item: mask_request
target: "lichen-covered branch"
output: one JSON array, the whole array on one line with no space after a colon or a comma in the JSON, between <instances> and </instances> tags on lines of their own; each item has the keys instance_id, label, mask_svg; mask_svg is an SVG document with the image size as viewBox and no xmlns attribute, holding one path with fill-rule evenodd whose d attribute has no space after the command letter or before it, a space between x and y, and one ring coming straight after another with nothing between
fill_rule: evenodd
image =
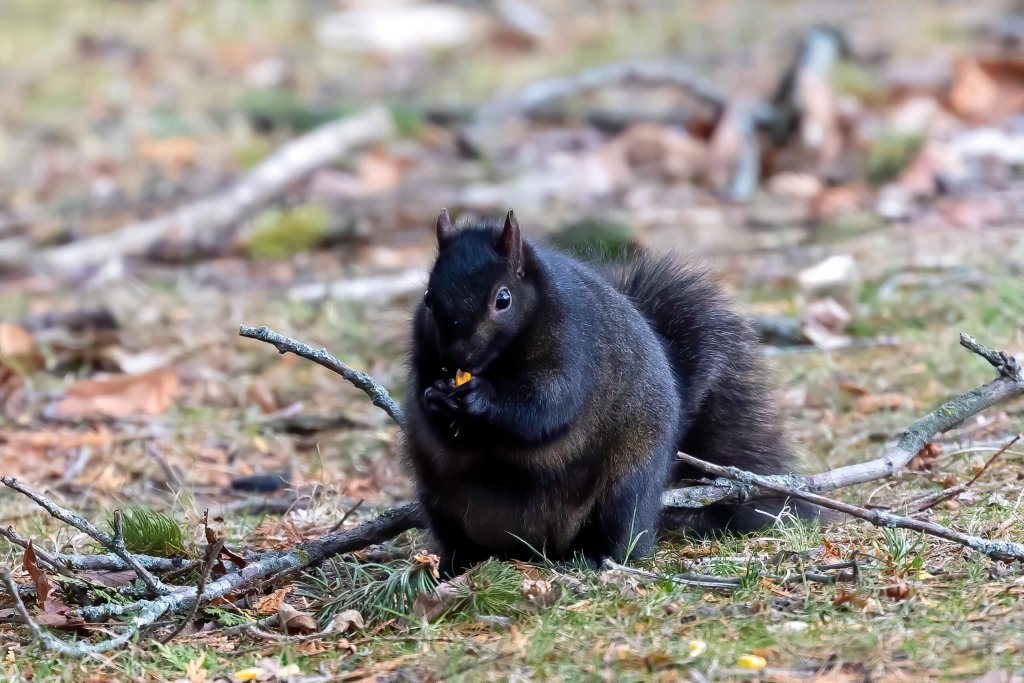
<instances>
[{"instance_id":1,"label":"lichen-covered branch","mask_svg":"<svg viewBox=\"0 0 1024 683\"><path fill-rule=\"evenodd\" d=\"M931 439L988 408L1013 397L1024 395L1024 374L1017 359L1003 352L990 349L981 344L971 335L961 332L961 345L984 358L1000 371L1000 377L946 402L912 424L898 441L883 457L866 462L840 467L830 471L804 477L796 475L776 475L770 478L778 485L809 492L824 493L857 484L892 477L901 471L909 462ZM714 482L704 483L697 486L670 490L663 495L663 505L670 507L703 507L712 503L732 501L764 495L752 486L742 486L735 479L721 479Z\"/></svg>"},{"instance_id":2,"label":"lichen-covered branch","mask_svg":"<svg viewBox=\"0 0 1024 683\"><path fill-rule=\"evenodd\" d=\"M168 592L170 589L141 564L135 556L126 550L121 533L111 536L77 513L61 506L40 494L16 478L4 475L0 480L5 486L19 492L31 499L55 518L85 533L108 549L132 568L152 593L158 595Z\"/></svg>"},{"instance_id":3,"label":"lichen-covered branch","mask_svg":"<svg viewBox=\"0 0 1024 683\"><path fill-rule=\"evenodd\" d=\"M995 560L1008 561L1024 561L1024 544L1007 541L996 541L962 533L935 523L892 514L884 511L864 508L839 501L781 483L779 477L760 475L736 468L716 465L679 452L676 457L681 461L711 475L737 482L741 486L750 489L760 489L802 500L867 521L876 526L891 528L903 528L923 533L954 542L982 553Z\"/></svg>"},{"instance_id":4,"label":"lichen-covered branch","mask_svg":"<svg viewBox=\"0 0 1024 683\"><path fill-rule=\"evenodd\" d=\"M386 412L401 427L404 418L401 408L391 397L387 390L368 374L351 368L331 354L324 348L316 349L302 342L275 332L266 327L250 327L242 325L239 331L240 336L258 340L275 346L281 354L290 352L314 362L338 374L364 392L370 398L372 403Z\"/></svg>"},{"instance_id":5,"label":"lichen-covered branch","mask_svg":"<svg viewBox=\"0 0 1024 683\"><path fill-rule=\"evenodd\" d=\"M68 656L83 657L98 654L121 647L133 639L141 628L153 624L166 611L167 595L147 602L138 614L131 618L125 631L113 638L96 643L70 643L54 636L35 622L21 598L10 570L5 567L0 569L0 579L13 600L15 608L39 644L48 649Z\"/></svg>"},{"instance_id":6,"label":"lichen-covered branch","mask_svg":"<svg viewBox=\"0 0 1024 683\"><path fill-rule=\"evenodd\" d=\"M303 542L291 550L277 553L266 553L258 560L237 571L225 575L208 584L200 597L203 603L236 591L256 580L288 571L305 569L335 555L355 551L390 539L407 530L422 526L418 504L410 504L390 509L355 528ZM77 613L89 622L112 617L119 617L147 609L154 600L143 600L132 603L81 608ZM171 594L157 599L165 603L165 611L176 612L189 609L196 599L197 591L195 587L181 587Z\"/></svg>"},{"instance_id":7,"label":"lichen-covered branch","mask_svg":"<svg viewBox=\"0 0 1024 683\"><path fill-rule=\"evenodd\" d=\"M961 333L961 345L986 359L999 370L1001 376L984 385L946 402L917 421L909 427L894 447L881 458L873 461L838 468L831 471L807 477L805 489L814 492L826 492L860 483L877 480L895 475L934 437L960 424L967 419L994 405L1016 396L1024 395L1024 380L1017 360L1003 352L987 348L965 333Z\"/></svg>"}]
</instances>

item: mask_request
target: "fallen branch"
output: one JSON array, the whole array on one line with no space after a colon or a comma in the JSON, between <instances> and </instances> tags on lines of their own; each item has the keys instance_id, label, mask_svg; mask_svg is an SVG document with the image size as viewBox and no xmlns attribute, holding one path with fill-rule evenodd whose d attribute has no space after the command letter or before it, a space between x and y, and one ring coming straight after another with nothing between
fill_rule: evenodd
<instances>
[{"instance_id":1,"label":"fallen branch","mask_svg":"<svg viewBox=\"0 0 1024 683\"><path fill-rule=\"evenodd\" d=\"M395 125L387 108L378 107L361 114L325 124L286 144L224 191L179 208L169 214L123 227L110 233L95 236L45 251L29 259L34 265L52 271L62 271L97 265L111 258L144 254L158 243L169 239L187 241L212 239L221 241L252 213L278 196L294 183L320 168L342 157L355 148L392 137ZM26 258L23 251L17 258Z\"/></svg>"},{"instance_id":2,"label":"fallen branch","mask_svg":"<svg viewBox=\"0 0 1024 683\"><path fill-rule=\"evenodd\" d=\"M988 408L1012 397L1024 395L1024 374L1017 359L1002 352L987 348L970 335L961 332L961 345L984 358L999 371L1000 376L994 380L946 402L911 425L897 443L882 457L868 462L845 466L826 472L805 477L797 475L772 475L763 477L774 485L793 490L823 493L858 484L892 477L899 473L920 450L935 436L952 428ZM663 494L663 506L688 508L701 507L714 503L761 497L766 492L743 486L732 477L691 487L674 489Z\"/></svg>"},{"instance_id":3,"label":"fallen branch","mask_svg":"<svg viewBox=\"0 0 1024 683\"><path fill-rule=\"evenodd\" d=\"M1007 541L994 541L962 533L934 523L901 516L878 510L872 510L835 500L804 490L779 483L780 477L760 475L736 468L716 465L683 453L677 453L677 459L711 475L737 482L741 487L757 488L808 502L867 521L876 526L892 528L903 528L942 538L976 550L993 559L1005 561L1024 560L1024 544Z\"/></svg>"},{"instance_id":4,"label":"fallen branch","mask_svg":"<svg viewBox=\"0 0 1024 683\"><path fill-rule=\"evenodd\" d=\"M142 626L154 623L166 610L164 603L166 597L149 602L139 614L132 618L124 632L113 638L93 644L83 643L69 643L54 636L37 624L32 618L20 596L10 570L5 567L0 567L0 579L13 600L15 608L40 645L48 649L68 656L81 657L102 653L122 646L130 641L139 631Z\"/></svg>"},{"instance_id":5,"label":"fallen branch","mask_svg":"<svg viewBox=\"0 0 1024 683\"><path fill-rule=\"evenodd\" d=\"M914 423L904 434L895 446L879 459L864 463L846 466L807 478L807 491L825 492L852 485L894 476L935 436L960 424L967 419L990 407L1015 396L1024 395L1024 375L1017 360L1003 352L992 350L979 343L974 337L966 333L960 333L960 345L982 357L995 367L1000 374L998 378L945 403Z\"/></svg>"},{"instance_id":6,"label":"fallen branch","mask_svg":"<svg viewBox=\"0 0 1024 683\"><path fill-rule=\"evenodd\" d=\"M304 569L320 563L329 557L358 550L390 539L405 531L422 526L417 503L409 504L389 509L372 519L352 529L303 542L287 552L267 553L259 560L238 571L227 574L208 584L200 599L204 603L240 589L255 580L287 571ZM77 614L90 621L132 614L157 602L164 604L164 611L176 612L190 608L197 595L197 589L190 587L180 587L174 592L154 600L144 600L122 605L108 605L81 608Z\"/></svg>"},{"instance_id":7,"label":"fallen branch","mask_svg":"<svg viewBox=\"0 0 1024 683\"><path fill-rule=\"evenodd\" d=\"M685 64L669 61L641 61L637 62L617 62L588 69L571 76L541 80L530 84L518 92L494 100L479 109L465 134L471 145L478 149L487 149L488 135L496 125L511 117L538 114L558 102L608 86L635 83L659 86L675 86L691 94L713 110L713 119L724 109L727 98L705 78ZM770 110L758 111L760 118L770 117Z\"/></svg>"},{"instance_id":8,"label":"fallen branch","mask_svg":"<svg viewBox=\"0 0 1024 683\"><path fill-rule=\"evenodd\" d=\"M913 502L909 505L915 514L923 512L958 496L969 488L985 474L992 465L997 460L1023 437L1024 433L1020 433L991 456L980 470L966 483L953 486Z\"/></svg>"},{"instance_id":9,"label":"fallen branch","mask_svg":"<svg viewBox=\"0 0 1024 683\"><path fill-rule=\"evenodd\" d=\"M56 571L66 575L68 571L118 571L132 568L120 557L111 553L95 555L47 553L35 545L34 549L38 558ZM152 572L176 571L184 567L190 562L187 558L166 558L132 553L136 560L144 567ZM28 547L29 541L16 532L13 528L0 528L0 534L14 544L24 548Z\"/></svg>"},{"instance_id":10,"label":"fallen branch","mask_svg":"<svg viewBox=\"0 0 1024 683\"><path fill-rule=\"evenodd\" d=\"M368 374L353 369L332 355L324 348L316 349L304 343L277 333L264 326L260 328L241 326L239 332L240 336L255 339L275 346L281 354L290 352L314 362L338 374L364 392L370 398L372 403L386 412L397 424L402 425L404 418L401 408L390 396L386 389Z\"/></svg>"},{"instance_id":11,"label":"fallen branch","mask_svg":"<svg viewBox=\"0 0 1024 683\"><path fill-rule=\"evenodd\" d=\"M203 595L209 575L225 544L226 539L222 537L206 547L204 560L196 590L196 595ZM200 600L195 600L186 615L170 634L161 639L161 643L166 644L181 632L195 616L199 608Z\"/></svg>"},{"instance_id":12,"label":"fallen branch","mask_svg":"<svg viewBox=\"0 0 1024 683\"><path fill-rule=\"evenodd\" d=\"M0 480L4 485L28 497L42 507L53 517L87 534L125 562L139 577L152 593L158 595L168 592L170 588L166 586L139 562L135 556L126 549L120 527L120 511L115 511L115 535L111 536L74 511L65 508L46 498L16 478L4 475Z\"/></svg>"},{"instance_id":13,"label":"fallen branch","mask_svg":"<svg viewBox=\"0 0 1024 683\"><path fill-rule=\"evenodd\" d=\"M720 577L709 575L689 573L668 575L661 574L617 563L606 557L601 564L604 569L614 570L639 576L650 580L667 581L688 586L729 590L733 590L741 586L741 579L737 577Z\"/></svg>"}]
</instances>

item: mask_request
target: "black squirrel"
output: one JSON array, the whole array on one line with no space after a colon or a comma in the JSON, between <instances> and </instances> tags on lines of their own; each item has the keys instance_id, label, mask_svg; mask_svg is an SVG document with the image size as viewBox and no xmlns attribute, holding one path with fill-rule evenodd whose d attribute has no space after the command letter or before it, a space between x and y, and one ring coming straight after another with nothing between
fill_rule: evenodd
<instances>
[{"instance_id":1,"label":"black squirrel","mask_svg":"<svg viewBox=\"0 0 1024 683\"><path fill-rule=\"evenodd\" d=\"M405 448L430 527L442 547L442 568L451 575L487 557L530 558L536 551L555 561L641 558L651 551L659 527L706 535L726 530L751 531L771 523L786 501L771 499L661 514L660 496L668 483L700 475L675 463L677 449L715 463L766 473L792 472L796 462L784 439L782 422L761 375L756 334L702 271L639 252L618 265L589 265L525 238L511 209L502 223L476 220L454 228L446 210L437 219L438 255L413 323L409 386L405 402ZM796 514L808 518L815 510L793 503Z\"/></svg>"}]
</instances>

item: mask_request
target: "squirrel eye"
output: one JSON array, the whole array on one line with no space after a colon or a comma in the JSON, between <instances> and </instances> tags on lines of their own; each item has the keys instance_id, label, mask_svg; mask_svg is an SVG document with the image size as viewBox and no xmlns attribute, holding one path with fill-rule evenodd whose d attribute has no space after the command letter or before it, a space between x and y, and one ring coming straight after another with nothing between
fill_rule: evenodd
<instances>
[{"instance_id":1,"label":"squirrel eye","mask_svg":"<svg viewBox=\"0 0 1024 683\"><path fill-rule=\"evenodd\" d=\"M431 300L429 294L429 290L425 290L423 297L424 304L429 310L431 307Z\"/></svg>"},{"instance_id":2,"label":"squirrel eye","mask_svg":"<svg viewBox=\"0 0 1024 683\"><path fill-rule=\"evenodd\" d=\"M511 305L512 301L511 293L507 287L503 287L498 290L495 299L494 308L499 311L508 309Z\"/></svg>"}]
</instances>

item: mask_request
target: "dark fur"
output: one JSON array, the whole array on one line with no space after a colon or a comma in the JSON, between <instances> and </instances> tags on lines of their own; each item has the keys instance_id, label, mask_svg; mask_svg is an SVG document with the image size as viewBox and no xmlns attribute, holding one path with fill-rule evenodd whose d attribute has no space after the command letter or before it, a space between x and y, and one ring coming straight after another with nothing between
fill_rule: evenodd
<instances>
[{"instance_id":1,"label":"dark fur","mask_svg":"<svg viewBox=\"0 0 1024 683\"><path fill-rule=\"evenodd\" d=\"M482 223L452 229L444 212L438 222L440 249L428 286L431 307L421 304L416 311L411 352L411 384L406 401L406 451L416 477L420 499L442 548L444 570L453 573L489 556L530 558L532 546L554 561L581 555L593 564L608 556L623 560L634 538L633 558L651 550L659 520L660 496L669 480L697 476L672 465L677 448L714 462L765 472L789 471L794 467L775 410L757 370L757 346L752 331L702 274L642 255L614 272L601 272L570 257L518 237L518 225ZM726 529L751 530L772 520L747 507L716 506L662 520L663 524L704 534ZM499 314L491 302L502 285L511 291L512 307ZM471 382L456 390L451 379L458 368L474 372ZM777 515L782 502L771 501L757 506Z\"/></svg>"}]
</instances>

